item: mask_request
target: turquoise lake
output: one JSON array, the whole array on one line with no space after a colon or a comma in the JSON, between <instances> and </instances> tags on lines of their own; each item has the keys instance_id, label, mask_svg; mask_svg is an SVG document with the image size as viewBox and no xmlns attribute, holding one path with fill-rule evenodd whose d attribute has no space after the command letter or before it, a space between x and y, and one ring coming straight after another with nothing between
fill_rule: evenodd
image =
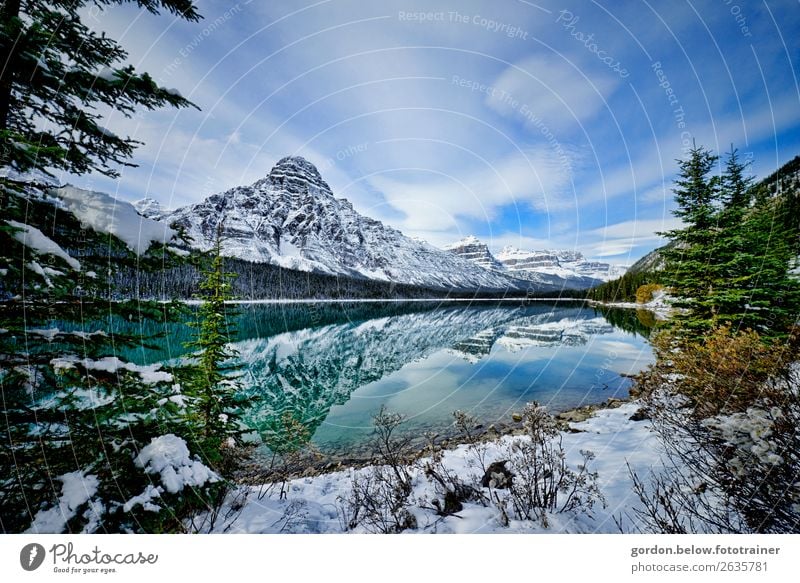
<instances>
[{"instance_id":1,"label":"turquoise lake","mask_svg":"<svg viewBox=\"0 0 800 583\"><path fill-rule=\"evenodd\" d=\"M290 425L301 426L312 443L325 453L349 456L363 447L372 434L372 418L383 406L408 418L402 429L420 438L426 431L445 435L451 429L455 409L471 413L483 426L506 422L529 401L537 401L555 412L627 395L631 381L625 376L640 371L654 360L647 340L651 315L631 310L597 309L578 302L516 302L369 302L274 304L241 304L232 318L238 333L234 346L241 356L243 392L254 398L244 417L255 438L269 445L282 442ZM156 351L141 352L136 360L152 362L180 357L190 329L178 326L170 329Z\"/></svg>"}]
</instances>

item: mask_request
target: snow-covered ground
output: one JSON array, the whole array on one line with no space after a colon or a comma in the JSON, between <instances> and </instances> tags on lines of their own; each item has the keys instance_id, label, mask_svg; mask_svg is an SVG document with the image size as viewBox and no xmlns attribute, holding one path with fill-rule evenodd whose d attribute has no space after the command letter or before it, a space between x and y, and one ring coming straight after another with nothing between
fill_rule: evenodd
<instances>
[{"instance_id":1,"label":"snow-covered ground","mask_svg":"<svg viewBox=\"0 0 800 583\"><path fill-rule=\"evenodd\" d=\"M675 309L672 305L673 298L662 290L654 292L652 300L646 303L630 302L602 302L591 300L587 302L591 304L597 304L612 307L640 309L644 309L653 312L658 319L663 320L668 319Z\"/></svg>"},{"instance_id":2,"label":"snow-covered ground","mask_svg":"<svg viewBox=\"0 0 800 583\"><path fill-rule=\"evenodd\" d=\"M590 513L564 513L549 516L547 529L538 522L513 520L504 527L501 512L495 505L465 502L462 510L451 516L441 517L427 504L427 509L414 504L410 510L416 518L417 528L409 532L466 533L496 533L517 532L546 533L618 533L617 520L630 527L639 498L632 492L628 464L641 476L646 476L651 468L659 469L661 451L659 442L648 421L631 421L630 417L639 409L639 402L633 401L614 409L602 409L587 421L571 424L572 432L561 433L568 466L574 469L583 461L581 450L591 450L596 456L589 469L598 473L598 484L606 504L597 503ZM344 533L339 512L340 498L348 495L355 474L368 472L371 468L351 469L296 480L288 482L288 496L281 500L279 487L251 486L243 487L229 498L230 502L241 509L231 513L233 518L217 521L212 532L253 533ZM444 453L443 465L465 481L475 475L479 481L483 474L468 446L462 445ZM411 471L413 478L412 500L429 500L438 497L432 484L417 467L423 464L418 462ZM486 465L503 459L512 442L527 439L521 436L507 436L487 445ZM231 512L230 503L221 515ZM259 493L268 492L259 499Z\"/></svg>"}]
</instances>

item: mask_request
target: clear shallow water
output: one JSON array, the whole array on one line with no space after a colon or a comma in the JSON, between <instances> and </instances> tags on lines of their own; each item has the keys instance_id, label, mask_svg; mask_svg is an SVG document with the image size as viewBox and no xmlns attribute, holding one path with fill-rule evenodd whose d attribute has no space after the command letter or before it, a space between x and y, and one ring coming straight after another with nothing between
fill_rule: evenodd
<instances>
[{"instance_id":1,"label":"clear shallow water","mask_svg":"<svg viewBox=\"0 0 800 583\"><path fill-rule=\"evenodd\" d=\"M469 412L485 425L510 420L512 414L534 399L555 412L617 396L627 396L630 380L620 375L636 373L652 361L652 352L645 338L647 331L632 311L601 311L578 304L490 304L378 305L289 306L251 305L240 317L240 338L235 345L245 366L244 383L248 394L256 398L244 417L248 425L267 444L281 443L292 425L302 425L313 443L324 452L351 455L363 447L372 434L372 418L382 406L408 417L403 429L419 437L426 431L446 434L452 423L452 412L459 409Z\"/></svg>"}]
</instances>

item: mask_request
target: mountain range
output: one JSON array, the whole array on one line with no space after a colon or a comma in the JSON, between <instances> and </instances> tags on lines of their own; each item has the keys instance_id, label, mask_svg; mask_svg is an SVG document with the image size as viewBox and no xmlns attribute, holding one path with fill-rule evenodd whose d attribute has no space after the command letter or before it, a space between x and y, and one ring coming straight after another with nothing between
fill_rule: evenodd
<instances>
[{"instance_id":1,"label":"mountain range","mask_svg":"<svg viewBox=\"0 0 800 583\"><path fill-rule=\"evenodd\" d=\"M191 238L194 246L204 250L210 250L221 225L223 255L256 263L266 263L294 270L438 288L473 290L521 290L530 287L527 282L504 273L487 270L467 260L410 237L376 220L359 214L347 200L335 197L315 166L302 157L287 157L280 160L264 178L248 186L240 186L211 196L200 202L166 213L146 200L136 204L147 215L184 230Z\"/></svg>"},{"instance_id":2,"label":"mountain range","mask_svg":"<svg viewBox=\"0 0 800 583\"><path fill-rule=\"evenodd\" d=\"M575 289L586 289L618 277L625 273L624 267L601 262L587 261L580 252L571 250L544 250L528 251L509 246L504 247L496 256L492 254L487 244L471 235L444 248L450 252L471 261L489 270L504 273L515 278L530 281L536 284Z\"/></svg>"},{"instance_id":3,"label":"mountain range","mask_svg":"<svg viewBox=\"0 0 800 583\"><path fill-rule=\"evenodd\" d=\"M429 295L479 293L498 295L589 288L612 277L615 269L607 264L589 262L575 251L522 251L508 246L495 258L485 244L473 236L442 250L357 212L348 200L336 197L315 166L300 156L282 158L265 177L250 185L235 187L178 209L164 209L153 197L130 204L103 193L74 187L32 183L30 192L74 215L87 228L117 236L139 256L154 242L165 243L171 251L184 256L193 249L212 250L218 233L222 236L222 254L234 260L230 267L246 276L244 298L283 296L283 290L273 291L270 282L278 281L282 290L287 281L296 298L298 285L315 298L315 286L342 289L320 293L339 296L362 291L369 297L391 297L394 288L405 297L417 297L426 290ZM141 294L166 296L187 292L198 275L191 269L178 268L150 282L144 274L121 273L122 280L134 278L133 285ZM187 242L180 243L177 233L187 235Z\"/></svg>"},{"instance_id":4,"label":"mountain range","mask_svg":"<svg viewBox=\"0 0 800 583\"><path fill-rule=\"evenodd\" d=\"M483 243L473 238L442 250L358 213L347 200L336 197L313 164L301 157L294 156L281 159L264 178L248 186L238 186L177 210L165 211L152 197L134 203L140 214L183 230L192 239L192 245L206 251L212 248L217 232L221 227L223 255L259 264L269 264L293 270L435 288L492 291L548 291L567 288L587 288L615 276L611 265L587 263L579 253L559 251L544 263L520 260L521 251L508 249L495 259ZM532 257L543 252L531 252Z\"/></svg>"}]
</instances>

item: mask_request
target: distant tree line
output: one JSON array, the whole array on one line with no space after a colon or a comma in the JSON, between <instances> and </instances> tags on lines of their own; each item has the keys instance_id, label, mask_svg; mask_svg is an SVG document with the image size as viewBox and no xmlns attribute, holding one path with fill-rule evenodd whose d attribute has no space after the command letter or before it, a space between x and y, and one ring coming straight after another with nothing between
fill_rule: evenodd
<instances>
[{"instance_id":1,"label":"distant tree line","mask_svg":"<svg viewBox=\"0 0 800 583\"><path fill-rule=\"evenodd\" d=\"M586 295L590 299L603 302L636 302L636 291L643 285L659 283L660 276L658 272L649 271L643 272L627 273L617 279L607 282L589 290Z\"/></svg>"},{"instance_id":2,"label":"distant tree line","mask_svg":"<svg viewBox=\"0 0 800 583\"><path fill-rule=\"evenodd\" d=\"M225 269L235 275L232 282L232 297L242 300L281 299L408 299L431 298L494 298L523 296L524 292L509 292L497 290L460 290L430 287L359 278L293 270L270 264L251 262L234 258L225 258ZM133 266L116 272L113 276L113 286L119 296L153 299L190 299L198 292L201 276L196 266L189 262L181 265L170 265L158 270L140 270Z\"/></svg>"}]
</instances>

